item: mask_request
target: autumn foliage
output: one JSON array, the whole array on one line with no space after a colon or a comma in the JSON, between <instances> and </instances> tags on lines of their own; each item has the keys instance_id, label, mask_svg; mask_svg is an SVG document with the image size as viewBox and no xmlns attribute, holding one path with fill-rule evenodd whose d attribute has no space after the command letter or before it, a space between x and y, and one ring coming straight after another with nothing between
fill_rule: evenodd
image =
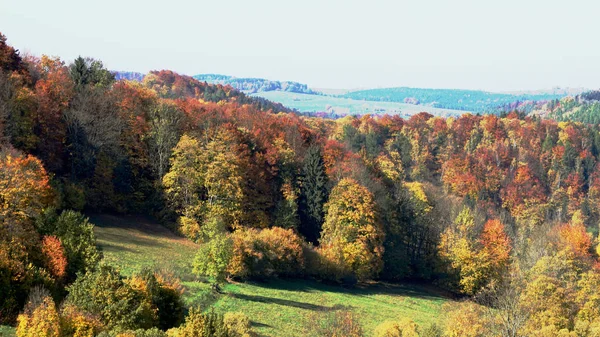
<instances>
[{"instance_id":1,"label":"autumn foliage","mask_svg":"<svg viewBox=\"0 0 600 337\"><path fill-rule=\"evenodd\" d=\"M60 240L54 236L45 236L42 241L42 251L45 256L47 260L48 268L52 275L60 279L65 276L67 264L67 260L65 255L65 251Z\"/></svg>"}]
</instances>

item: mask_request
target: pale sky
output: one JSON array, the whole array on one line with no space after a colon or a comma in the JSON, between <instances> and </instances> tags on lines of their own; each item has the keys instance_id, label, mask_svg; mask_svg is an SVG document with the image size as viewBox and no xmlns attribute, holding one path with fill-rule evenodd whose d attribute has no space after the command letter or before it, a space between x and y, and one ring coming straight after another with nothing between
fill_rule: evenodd
<instances>
[{"instance_id":1,"label":"pale sky","mask_svg":"<svg viewBox=\"0 0 600 337\"><path fill-rule=\"evenodd\" d=\"M188 0L155 1L151 0L0 0L0 31L8 37L8 43L26 53L56 55L69 62L79 55L100 58L109 69L144 72L160 69L169 69L185 74L212 73L303 82L317 88L391 87L396 86L479 89L492 91L542 89L558 86L600 89L600 2L596 0L484 0L358 1L306 0L298 1L276 0Z\"/></svg>"}]
</instances>

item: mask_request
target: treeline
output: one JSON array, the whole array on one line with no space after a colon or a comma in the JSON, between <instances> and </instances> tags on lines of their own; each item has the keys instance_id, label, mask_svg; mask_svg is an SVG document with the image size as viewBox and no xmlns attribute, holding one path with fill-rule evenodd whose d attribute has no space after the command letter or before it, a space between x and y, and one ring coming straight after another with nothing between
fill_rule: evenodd
<instances>
[{"instance_id":1,"label":"treeline","mask_svg":"<svg viewBox=\"0 0 600 337\"><path fill-rule=\"evenodd\" d=\"M450 322L444 329L428 328L429 335L468 336L498 335L519 336L593 336L600 323L598 253L594 250L600 217L600 128L596 125L535 119L512 113L504 117L464 115L458 118L440 118L423 112L405 120L395 116L346 117L336 120L304 117L269 109L229 87L210 85L169 71L151 72L142 82L116 81L98 60L78 58L68 66L57 58L21 56L1 38L0 47L0 112L3 138L0 156L0 290L0 312L3 322L14 322L19 313L19 336L70 335L80 321L82 336L142 329L155 329L158 336L171 327L171 336L236 336L250 326L246 317L234 315L229 324L224 316L192 310L184 321L178 281L158 271L148 271L125 278L111 267L100 264L92 227L78 211L149 212L202 246L194 260L194 273L218 284L229 278L241 280L280 277L306 277L349 285L368 280L418 280L430 282L473 299L447 311ZM412 329L423 334L413 323L389 322L383 329ZM342 317L342 328L353 328L355 324Z\"/></svg>"},{"instance_id":2,"label":"treeline","mask_svg":"<svg viewBox=\"0 0 600 337\"><path fill-rule=\"evenodd\" d=\"M493 113L507 106L513 105L517 102L538 101L545 101L562 98L564 95L547 93L518 95L512 94L495 93L473 90L445 89L428 89L400 87L394 88L370 89L350 92L341 96L342 97L360 100L394 102L400 102L412 104L417 104L440 108L468 111L478 113Z\"/></svg>"},{"instance_id":3,"label":"treeline","mask_svg":"<svg viewBox=\"0 0 600 337\"><path fill-rule=\"evenodd\" d=\"M214 74L199 74L199 75L192 76L199 81L214 84L228 85L237 90L246 92L251 94L253 93L271 91L283 91L308 94L321 94L309 88L306 84L290 81L276 81L258 78L239 78L230 76Z\"/></svg>"}]
</instances>

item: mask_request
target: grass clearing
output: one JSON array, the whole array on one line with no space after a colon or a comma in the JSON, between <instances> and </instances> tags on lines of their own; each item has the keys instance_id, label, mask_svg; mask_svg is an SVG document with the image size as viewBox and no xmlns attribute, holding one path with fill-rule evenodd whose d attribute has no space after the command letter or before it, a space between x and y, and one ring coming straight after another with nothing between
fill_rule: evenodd
<instances>
[{"instance_id":1,"label":"grass clearing","mask_svg":"<svg viewBox=\"0 0 600 337\"><path fill-rule=\"evenodd\" d=\"M358 316L366 336L370 335L376 326L386 320L408 317L423 326L439 321L443 304L450 300L437 290L419 285L378 283L348 288L306 280L278 280L262 283L231 283L223 287L224 294L214 294L209 284L193 280L191 265L198 246L188 240L175 235L149 218L132 216L92 215L89 219L96 225L95 229L99 244L103 249L105 261L116 266L125 274L130 274L146 266L172 269L183 278L186 291L183 298L188 306L199 306L205 310L214 310L218 312L237 311L245 313L251 320L255 330L262 336L310 336L316 324L323 320L324 316L339 310L351 311Z\"/></svg>"},{"instance_id":2,"label":"grass clearing","mask_svg":"<svg viewBox=\"0 0 600 337\"><path fill-rule=\"evenodd\" d=\"M178 236L149 217L141 216L119 216L103 214L91 214L90 220L94 225L98 243L102 250L105 262L118 268L123 274L128 275L147 267L173 270L181 279L189 279L192 274L192 265L193 259L198 249L198 245L184 238Z\"/></svg>"},{"instance_id":3,"label":"grass clearing","mask_svg":"<svg viewBox=\"0 0 600 337\"><path fill-rule=\"evenodd\" d=\"M16 329L13 327L8 326L4 326L0 325L0 337L12 337L16 336Z\"/></svg>"}]
</instances>

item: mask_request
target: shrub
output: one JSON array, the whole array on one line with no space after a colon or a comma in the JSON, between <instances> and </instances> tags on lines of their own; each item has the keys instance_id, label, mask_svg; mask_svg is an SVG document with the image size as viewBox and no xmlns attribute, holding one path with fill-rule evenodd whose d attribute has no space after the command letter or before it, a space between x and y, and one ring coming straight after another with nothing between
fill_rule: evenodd
<instances>
[{"instance_id":1,"label":"shrub","mask_svg":"<svg viewBox=\"0 0 600 337\"><path fill-rule=\"evenodd\" d=\"M228 312L224 314L223 320L228 332L231 336L240 337L248 337L252 336L251 327L251 323L248 317L244 314L240 312Z\"/></svg>"},{"instance_id":2,"label":"shrub","mask_svg":"<svg viewBox=\"0 0 600 337\"><path fill-rule=\"evenodd\" d=\"M216 235L208 242L202 245L195 257L193 269L194 273L212 278L217 282L221 282L225 279L227 268L231 261L233 246L231 238L225 234L219 234L221 235Z\"/></svg>"},{"instance_id":3,"label":"shrub","mask_svg":"<svg viewBox=\"0 0 600 337\"><path fill-rule=\"evenodd\" d=\"M374 332L374 337L420 337L420 330L417 324L408 318L404 318L398 321L388 321L384 322L377 326Z\"/></svg>"},{"instance_id":4,"label":"shrub","mask_svg":"<svg viewBox=\"0 0 600 337\"><path fill-rule=\"evenodd\" d=\"M38 229L42 234L49 235L53 235L60 239L68 262L67 269L67 274L70 279L74 279L78 272L86 272L95 268L101 257L96 245L96 240L92 225L87 218L78 212L69 210L62 212L58 217L53 209L44 213L37 224Z\"/></svg>"},{"instance_id":5,"label":"shrub","mask_svg":"<svg viewBox=\"0 0 600 337\"><path fill-rule=\"evenodd\" d=\"M61 311L61 318L60 323L62 336L77 337L93 337L99 334L104 328L98 317L83 312L73 305L65 305Z\"/></svg>"},{"instance_id":6,"label":"shrub","mask_svg":"<svg viewBox=\"0 0 600 337\"><path fill-rule=\"evenodd\" d=\"M31 292L23 313L17 317L18 324L16 332L17 337L60 337L60 331L59 316L55 304L50 295L47 291L37 288L33 288Z\"/></svg>"},{"instance_id":7,"label":"shrub","mask_svg":"<svg viewBox=\"0 0 600 337\"><path fill-rule=\"evenodd\" d=\"M125 330L129 329L152 328L157 319L156 313L144 292L134 288L122 278L118 271L109 266L100 266L96 271L80 276L68 289L67 303L75 305L83 310L99 317L104 325L109 329L120 329Z\"/></svg>"},{"instance_id":8,"label":"shrub","mask_svg":"<svg viewBox=\"0 0 600 337\"><path fill-rule=\"evenodd\" d=\"M238 230L233 235L233 257L228 267L228 271L232 276L242 278L266 278L280 276L288 277L301 275L304 270L303 240L291 229L285 229L277 227L260 230L252 229Z\"/></svg>"},{"instance_id":9,"label":"shrub","mask_svg":"<svg viewBox=\"0 0 600 337\"><path fill-rule=\"evenodd\" d=\"M314 322L319 322L314 331L311 335L321 337L362 337L363 333L362 328L359 323L357 317L352 313L348 311L334 311L334 312L326 314L324 318L320 317L316 318Z\"/></svg>"},{"instance_id":10,"label":"shrub","mask_svg":"<svg viewBox=\"0 0 600 337\"><path fill-rule=\"evenodd\" d=\"M423 329L420 335L420 337L439 337L443 336L443 331L440 326L439 327L436 323L432 323Z\"/></svg>"},{"instance_id":11,"label":"shrub","mask_svg":"<svg viewBox=\"0 0 600 337\"><path fill-rule=\"evenodd\" d=\"M473 302L466 301L459 303L453 304L448 311L444 335L450 337L474 337L487 336L491 334L489 323L484 316L484 309L479 305Z\"/></svg>"},{"instance_id":12,"label":"shrub","mask_svg":"<svg viewBox=\"0 0 600 337\"><path fill-rule=\"evenodd\" d=\"M157 316L157 320L155 323L160 328L164 330L177 326L182 322L184 314L184 305L181 297L182 293L182 289L178 280L173 276L164 272L160 273L149 269L145 269L132 277L126 281L134 289L143 293L146 299L151 305Z\"/></svg>"},{"instance_id":13,"label":"shrub","mask_svg":"<svg viewBox=\"0 0 600 337\"><path fill-rule=\"evenodd\" d=\"M185 320L185 323L178 328L168 330L166 334L170 337L212 337L216 336L223 337L233 337L237 335L230 334L224 322L224 316L211 311L211 312L203 314L199 308L191 308L189 313Z\"/></svg>"}]
</instances>

